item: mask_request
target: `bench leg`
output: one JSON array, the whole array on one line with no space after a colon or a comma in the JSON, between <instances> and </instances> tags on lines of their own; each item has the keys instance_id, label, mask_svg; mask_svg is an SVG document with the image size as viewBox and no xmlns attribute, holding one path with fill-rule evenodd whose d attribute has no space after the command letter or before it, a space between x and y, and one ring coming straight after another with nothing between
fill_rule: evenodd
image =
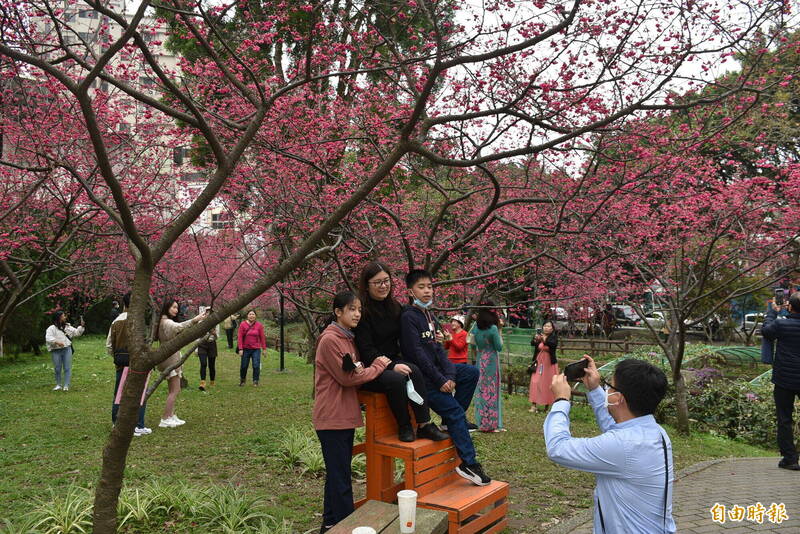
<instances>
[{"instance_id":1,"label":"bench leg","mask_svg":"<svg viewBox=\"0 0 800 534\"><path fill-rule=\"evenodd\" d=\"M394 483L394 469L393 458L373 453L367 455L366 462L366 468L367 486L366 491L367 499L378 500L382 500L382 494L385 489L391 487Z\"/></svg>"}]
</instances>

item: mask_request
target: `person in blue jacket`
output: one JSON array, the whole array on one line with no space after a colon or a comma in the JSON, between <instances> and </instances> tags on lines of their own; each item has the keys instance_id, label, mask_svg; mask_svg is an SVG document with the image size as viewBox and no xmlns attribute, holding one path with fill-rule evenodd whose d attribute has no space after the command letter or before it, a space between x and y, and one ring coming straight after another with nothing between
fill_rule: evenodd
<instances>
[{"instance_id":1,"label":"person in blue jacket","mask_svg":"<svg viewBox=\"0 0 800 534\"><path fill-rule=\"evenodd\" d=\"M479 372L475 366L464 364L453 364L449 359L442 345L444 336L430 310L433 303L432 274L419 268L409 272L405 279L412 304L403 308L400 319L400 347L404 360L414 363L420 370L426 382L428 403L433 410L441 416L462 462L455 470L459 475L477 485L487 485L492 481L483 471L482 466L477 462L475 449L469 431L466 414L477 384Z\"/></svg>"},{"instance_id":2,"label":"person in blue jacket","mask_svg":"<svg viewBox=\"0 0 800 534\"><path fill-rule=\"evenodd\" d=\"M788 300L788 313L783 319L777 320L781 307L773 302L768 312L762 327L762 335L765 339L775 342L772 375L777 422L777 440L782 458L778 464L780 468L799 471L798 454L793 435L793 414L795 397L800 397L800 291L795 291Z\"/></svg>"}]
</instances>

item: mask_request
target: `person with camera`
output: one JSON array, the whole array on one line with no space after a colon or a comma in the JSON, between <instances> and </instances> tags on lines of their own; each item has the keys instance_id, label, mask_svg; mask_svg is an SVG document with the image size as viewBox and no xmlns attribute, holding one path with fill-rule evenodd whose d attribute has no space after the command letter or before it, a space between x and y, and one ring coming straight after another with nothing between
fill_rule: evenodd
<instances>
[{"instance_id":1,"label":"person with camera","mask_svg":"<svg viewBox=\"0 0 800 534\"><path fill-rule=\"evenodd\" d=\"M610 383L604 383L591 357L584 355L585 372L581 378L588 391L587 397L603 434L590 438L573 438L570 433L571 387L567 379L569 368L565 368L565 374L554 375L551 387L555 400L543 426L548 457L559 465L596 474L596 485L594 495L594 534L635 533L676 533L676 527L672 515L673 466L671 442L666 432L656 421L653 414L666 393L667 381L664 371L645 361L628 358L618 364Z\"/></svg>"},{"instance_id":2,"label":"person with camera","mask_svg":"<svg viewBox=\"0 0 800 534\"><path fill-rule=\"evenodd\" d=\"M788 314L781 320L777 319L782 306L774 301L768 311L761 330L763 338L775 343L772 374L773 392L776 410L777 426L777 440L782 458L777 466L789 470L800 471L798 452L794 442L793 429L793 413L795 397L800 397L800 291L796 291L788 298Z\"/></svg>"}]
</instances>

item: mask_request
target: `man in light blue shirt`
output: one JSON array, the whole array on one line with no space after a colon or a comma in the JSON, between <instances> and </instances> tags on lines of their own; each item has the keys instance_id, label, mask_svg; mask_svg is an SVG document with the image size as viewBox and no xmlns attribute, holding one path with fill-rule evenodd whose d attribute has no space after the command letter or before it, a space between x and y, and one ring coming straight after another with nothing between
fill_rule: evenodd
<instances>
[{"instance_id":1,"label":"man in light blue shirt","mask_svg":"<svg viewBox=\"0 0 800 534\"><path fill-rule=\"evenodd\" d=\"M562 373L554 377L551 387L556 399L544 423L544 432L548 457L559 465L596 474L596 486L594 494L594 534L671 534L677 532L672 516L673 467L671 443L665 431L656 423L653 414L666 393L667 379L662 370L645 361L630 359L618 363L610 384L600 387L602 380L593 360L585 354L589 364L582 379L588 391L587 397L603 433L593 438L573 438L570 433L569 422L571 387Z\"/></svg>"}]
</instances>

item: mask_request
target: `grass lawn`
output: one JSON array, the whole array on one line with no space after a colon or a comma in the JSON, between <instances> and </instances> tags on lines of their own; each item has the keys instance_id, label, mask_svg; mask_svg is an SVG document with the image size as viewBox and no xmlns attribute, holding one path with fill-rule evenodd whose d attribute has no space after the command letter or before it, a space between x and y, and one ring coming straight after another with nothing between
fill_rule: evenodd
<instances>
[{"instance_id":1,"label":"grass lawn","mask_svg":"<svg viewBox=\"0 0 800 534\"><path fill-rule=\"evenodd\" d=\"M310 431L312 368L296 355L287 355L287 372L278 373L278 355L272 350L262 361L261 387L238 387L238 357L226 348L222 339L217 364L217 385L205 393L198 391L199 363L196 357L190 358L183 371L191 383L178 399L177 414L188 422L175 430L157 428L167 388L162 385L150 401L146 420L154 434L134 439L128 459L126 483L130 488L154 480L183 481L201 487L232 484L261 499L272 515L292 521L296 533L319 528L323 479L286 468L277 455L279 441L288 428L295 427ZM51 492L62 493L72 484L90 487L98 477L102 448L111 426L110 412L114 373L113 363L104 353L104 337L77 338L70 392L52 392L53 378L49 353L37 358L28 354L14 361L0 361L0 521L26 513L34 503L51 498ZM592 476L554 466L545 455L542 432L543 414L528 414L526 397L516 396L504 399L506 433L474 435L479 457L490 477L511 482L510 532L546 532L548 527L591 505ZM776 453L708 435L695 434L681 438L671 428L677 470L706 459L729 456L762 456ZM596 433L592 413L586 406L579 405L573 408L573 435L590 436ZM166 522L159 532L204 532L199 527ZM358 483L355 494L363 496L363 485Z\"/></svg>"}]
</instances>

